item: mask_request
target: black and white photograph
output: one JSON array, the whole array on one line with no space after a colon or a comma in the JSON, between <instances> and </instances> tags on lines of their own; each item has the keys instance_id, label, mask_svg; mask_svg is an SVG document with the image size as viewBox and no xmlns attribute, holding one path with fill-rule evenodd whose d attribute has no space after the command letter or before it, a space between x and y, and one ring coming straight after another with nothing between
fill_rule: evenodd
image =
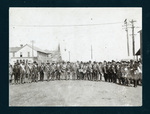
<instances>
[{"instance_id":1,"label":"black and white photograph","mask_svg":"<svg viewBox=\"0 0 150 114\"><path fill-rule=\"evenodd\" d=\"M9 106L11 107L15 106L19 107L30 106L38 106L55 107L59 106L63 107L68 106L79 107L92 107L121 106L142 106L143 102L142 101L142 7L10 7L9 10L9 78L8 82L9 88Z\"/></svg>"}]
</instances>

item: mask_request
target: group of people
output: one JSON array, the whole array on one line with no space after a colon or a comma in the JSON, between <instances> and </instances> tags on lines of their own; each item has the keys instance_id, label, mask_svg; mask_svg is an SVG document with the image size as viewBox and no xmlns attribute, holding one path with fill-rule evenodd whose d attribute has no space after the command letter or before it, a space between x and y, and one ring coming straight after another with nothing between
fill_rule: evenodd
<instances>
[{"instance_id":1,"label":"group of people","mask_svg":"<svg viewBox=\"0 0 150 114\"><path fill-rule=\"evenodd\" d=\"M45 76L47 81L62 80L81 80L98 81L102 81L116 83L122 85L129 85L133 84L136 88L138 84L142 84L142 65L141 61L133 61L133 60L126 62L128 61L115 62L117 61L111 60L113 61L95 62L97 61L91 62L92 61L86 62L79 61L75 62L66 62L62 61L62 62L42 63L39 65L35 60L32 64L27 61L20 61L22 62L17 61L14 65L9 64L9 79L10 83L17 84L30 83L35 82L42 81L46 80L44 78Z\"/></svg>"}]
</instances>

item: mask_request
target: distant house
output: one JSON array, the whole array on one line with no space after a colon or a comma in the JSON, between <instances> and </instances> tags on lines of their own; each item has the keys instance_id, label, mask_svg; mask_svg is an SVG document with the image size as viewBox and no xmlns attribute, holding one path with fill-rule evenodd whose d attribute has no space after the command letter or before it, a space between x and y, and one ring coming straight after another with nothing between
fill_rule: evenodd
<instances>
[{"instance_id":1,"label":"distant house","mask_svg":"<svg viewBox=\"0 0 150 114\"><path fill-rule=\"evenodd\" d=\"M60 52L61 51L53 51L43 50L37 47L33 46L33 49L31 45L27 44L23 46L21 44L21 47L10 47L9 52L10 57L9 59L11 64L14 64L17 60L20 61L27 61L31 63L34 61L35 61L40 64L42 62L47 63L45 62L58 61L61 59L58 57L61 57Z\"/></svg>"},{"instance_id":2,"label":"distant house","mask_svg":"<svg viewBox=\"0 0 150 114\"><path fill-rule=\"evenodd\" d=\"M54 51L44 50L47 52L49 60L47 61L50 62L57 61L61 61L62 59L60 49L60 45L58 45L58 49Z\"/></svg>"},{"instance_id":3,"label":"distant house","mask_svg":"<svg viewBox=\"0 0 150 114\"><path fill-rule=\"evenodd\" d=\"M13 47L9 48L9 62L13 56L14 57L15 57L15 53L20 49L21 49L23 45L19 46L21 47Z\"/></svg>"},{"instance_id":4,"label":"distant house","mask_svg":"<svg viewBox=\"0 0 150 114\"><path fill-rule=\"evenodd\" d=\"M9 54L10 59L11 57L15 57L15 53L20 49L22 48L20 47L12 47L11 49L10 47Z\"/></svg>"},{"instance_id":5,"label":"distant house","mask_svg":"<svg viewBox=\"0 0 150 114\"><path fill-rule=\"evenodd\" d=\"M48 55L47 52L44 51L34 46L32 50L32 46L28 44L27 44L23 46L22 46L15 51L14 54L16 56L12 56L10 62L13 63L17 61L17 60L20 61L26 61L30 62L37 61L39 63L48 61L47 60ZM12 47L9 49L11 50L14 48Z\"/></svg>"},{"instance_id":6,"label":"distant house","mask_svg":"<svg viewBox=\"0 0 150 114\"><path fill-rule=\"evenodd\" d=\"M140 48L136 53L135 55L137 56L137 61L138 59L139 55L142 60L142 31L141 29L138 33L140 34Z\"/></svg>"}]
</instances>

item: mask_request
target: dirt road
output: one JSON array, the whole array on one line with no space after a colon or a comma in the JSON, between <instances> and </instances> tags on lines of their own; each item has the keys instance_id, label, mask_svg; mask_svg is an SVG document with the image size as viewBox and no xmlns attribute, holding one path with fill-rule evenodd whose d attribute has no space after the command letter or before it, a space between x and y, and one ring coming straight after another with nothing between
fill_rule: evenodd
<instances>
[{"instance_id":1,"label":"dirt road","mask_svg":"<svg viewBox=\"0 0 150 114\"><path fill-rule=\"evenodd\" d=\"M9 105L12 106L141 106L142 104L142 86L138 86L137 88L132 87L122 86L117 84L106 82L83 81L78 80L80 81L75 80L75 81L71 80L67 81L63 80L59 81L55 81L45 82L47 81L42 82L26 84L14 85L10 85L9 90Z\"/></svg>"}]
</instances>

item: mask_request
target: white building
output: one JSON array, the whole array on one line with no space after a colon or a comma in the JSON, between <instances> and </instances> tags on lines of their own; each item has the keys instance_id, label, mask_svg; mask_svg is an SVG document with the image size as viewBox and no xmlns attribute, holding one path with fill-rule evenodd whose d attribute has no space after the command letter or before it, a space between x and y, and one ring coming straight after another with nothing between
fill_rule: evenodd
<instances>
[{"instance_id":1,"label":"white building","mask_svg":"<svg viewBox=\"0 0 150 114\"><path fill-rule=\"evenodd\" d=\"M59 60L59 62L61 58L60 51L59 52L60 48L58 51L51 51L52 52L54 53L49 53L51 52L46 50L43 50L34 46L33 49L31 45L27 44L25 45L23 46L22 44L21 47L10 47L9 52L9 61L12 65L13 64L18 60L19 61L27 61L31 63L35 61L40 64L41 62L45 62L43 63L54 61L54 57L56 62L57 61Z\"/></svg>"},{"instance_id":2,"label":"white building","mask_svg":"<svg viewBox=\"0 0 150 114\"><path fill-rule=\"evenodd\" d=\"M9 62L12 63L14 62L10 59L14 57L15 57L15 53L20 49L22 48L22 44L21 47L13 47L9 48Z\"/></svg>"}]
</instances>

